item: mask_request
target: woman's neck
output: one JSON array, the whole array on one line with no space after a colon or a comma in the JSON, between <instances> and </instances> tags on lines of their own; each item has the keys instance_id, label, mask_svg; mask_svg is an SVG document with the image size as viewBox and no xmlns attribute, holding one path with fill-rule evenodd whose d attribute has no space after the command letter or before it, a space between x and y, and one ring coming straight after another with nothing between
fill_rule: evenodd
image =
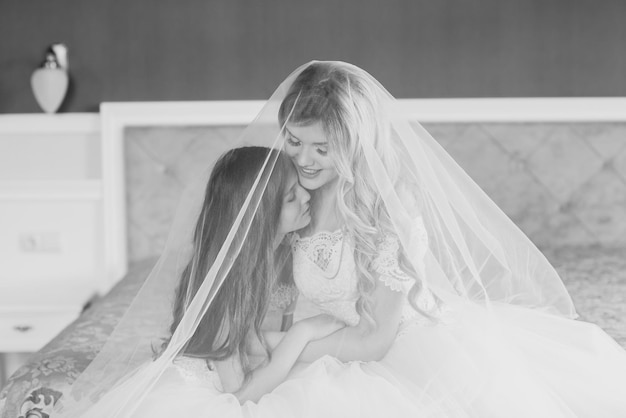
<instances>
[{"instance_id":1,"label":"woman's neck","mask_svg":"<svg viewBox=\"0 0 626 418\"><path fill-rule=\"evenodd\" d=\"M305 229L310 235L321 231L335 231L341 227L339 215L337 207L337 192L336 187L331 187L327 188L324 188L311 192L311 224Z\"/></svg>"}]
</instances>

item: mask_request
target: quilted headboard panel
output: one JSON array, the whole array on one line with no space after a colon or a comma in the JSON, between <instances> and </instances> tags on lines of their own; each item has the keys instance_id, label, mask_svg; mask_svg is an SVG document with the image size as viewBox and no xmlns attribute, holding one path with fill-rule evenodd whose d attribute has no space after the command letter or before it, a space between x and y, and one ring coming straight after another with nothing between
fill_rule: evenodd
<instances>
[{"instance_id":1,"label":"quilted headboard panel","mask_svg":"<svg viewBox=\"0 0 626 418\"><path fill-rule=\"evenodd\" d=\"M479 123L451 124L425 124L427 128L455 159L534 242L543 247L598 244L609 245L626 245L626 123L587 124L503 123L493 124ZM128 248L130 261L160 254L182 189L192 177L206 168L206 161L224 151L241 131L240 127L211 127L188 127L131 128L126 131L125 161L126 165Z\"/></svg>"},{"instance_id":2,"label":"quilted headboard panel","mask_svg":"<svg viewBox=\"0 0 626 418\"><path fill-rule=\"evenodd\" d=\"M125 133L126 196L128 241L128 255L131 262L160 254L164 244L183 189L192 179L205 171L209 162L229 148L243 128L223 126L210 126L208 127L138 127L128 128Z\"/></svg>"}]
</instances>

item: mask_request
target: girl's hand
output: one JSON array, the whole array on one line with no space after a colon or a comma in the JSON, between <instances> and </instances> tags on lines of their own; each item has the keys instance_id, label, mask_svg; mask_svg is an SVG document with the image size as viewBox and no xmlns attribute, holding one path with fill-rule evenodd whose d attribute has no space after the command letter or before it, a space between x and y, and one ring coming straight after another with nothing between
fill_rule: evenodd
<instances>
[{"instance_id":1,"label":"girl's hand","mask_svg":"<svg viewBox=\"0 0 626 418\"><path fill-rule=\"evenodd\" d=\"M293 325L294 329L296 327L307 336L307 339L311 341L321 339L336 332L342 328L347 327L345 323L328 314L321 314L298 321Z\"/></svg>"}]
</instances>

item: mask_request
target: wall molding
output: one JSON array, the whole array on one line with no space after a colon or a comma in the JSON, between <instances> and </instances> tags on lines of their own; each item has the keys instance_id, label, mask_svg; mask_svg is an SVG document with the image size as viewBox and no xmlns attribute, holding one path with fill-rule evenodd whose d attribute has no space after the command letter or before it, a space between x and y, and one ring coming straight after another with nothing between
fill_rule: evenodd
<instances>
[{"instance_id":1,"label":"wall molding","mask_svg":"<svg viewBox=\"0 0 626 418\"><path fill-rule=\"evenodd\" d=\"M55 134L98 134L100 127L100 119L98 113L60 113L58 114L4 114L0 115L2 122L2 134L14 133L15 134L38 134L40 133L48 135Z\"/></svg>"},{"instance_id":2,"label":"wall molding","mask_svg":"<svg viewBox=\"0 0 626 418\"><path fill-rule=\"evenodd\" d=\"M7 200L11 201L18 200L87 200L99 201L102 197L101 180L35 180L13 180L11 181L0 181L0 200Z\"/></svg>"},{"instance_id":3,"label":"wall molding","mask_svg":"<svg viewBox=\"0 0 626 418\"><path fill-rule=\"evenodd\" d=\"M400 111L411 118L423 123L435 122L448 123L464 123L468 122L503 123L518 122L522 123L559 122L611 122L626 121L626 98L616 97L612 98L501 98L455 99L399 99Z\"/></svg>"}]
</instances>

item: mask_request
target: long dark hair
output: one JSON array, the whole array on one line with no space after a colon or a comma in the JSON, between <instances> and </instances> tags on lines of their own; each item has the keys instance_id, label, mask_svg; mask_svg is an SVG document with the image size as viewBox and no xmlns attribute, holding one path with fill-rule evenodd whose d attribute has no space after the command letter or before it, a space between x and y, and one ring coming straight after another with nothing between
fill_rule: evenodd
<instances>
[{"instance_id":1,"label":"long dark hair","mask_svg":"<svg viewBox=\"0 0 626 418\"><path fill-rule=\"evenodd\" d=\"M204 200L194 233L193 254L182 274L175 296L171 334L175 331L188 305L197 292L212 265L269 153L273 153L261 177L260 185L269 179L257 209L250 207L243 219L242 225L251 221L249 231L230 270L192 336L180 354L212 360L223 360L235 354L239 356L245 376L249 376L250 368L246 352L246 343L249 332L253 330L260 341L264 342L260 330L262 322L267 311L271 290L278 274L278 260L283 260L289 256L289 248L282 248L282 254L277 254L274 247L287 175L293 167L289 159L278 151L260 147L245 147L231 150L224 154L215 165L206 188ZM269 169L273 157L277 157L274 169ZM235 239L245 233L240 226Z\"/></svg>"}]
</instances>

